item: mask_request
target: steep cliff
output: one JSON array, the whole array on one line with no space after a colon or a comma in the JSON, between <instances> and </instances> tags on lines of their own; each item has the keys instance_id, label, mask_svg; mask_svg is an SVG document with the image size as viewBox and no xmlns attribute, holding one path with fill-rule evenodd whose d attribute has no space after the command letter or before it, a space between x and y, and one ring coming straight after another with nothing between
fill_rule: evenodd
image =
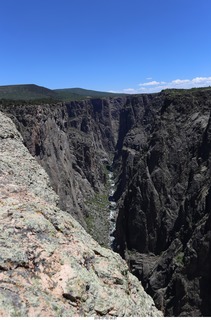
<instances>
[{"instance_id":1,"label":"steep cliff","mask_svg":"<svg viewBox=\"0 0 211 320\"><path fill-rule=\"evenodd\" d=\"M30 152L38 161L43 167L49 175L53 188L59 196L59 205L61 209L70 212L95 238L100 243L107 246L109 229L108 218L108 192L106 184L107 178L107 167L112 161L114 151L118 134L119 107L122 103L121 99L109 100L111 99L93 99L79 102L72 102L68 104L36 105L14 105L2 107L2 111L8 114L16 124L24 139L24 143Z\"/></svg>"},{"instance_id":2,"label":"steep cliff","mask_svg":"<svg viewBox=\"0 0 211 320\"><path fill-rule=\"evenodd\" d=\"M142 282L148 293L154 298L156 305L168 315L192 316L211 315L211 281L210 277L211 261L210 243L211 239L210 196L211 176L210 167L211 127L210 129L211 89L169 90L156 94L100 99L93 99L63 104L32 106L13 106L1 107L14 121L23 136L25 145L49 174L52 186L59 196L59 206L74 215L99 242L106 245L109 227L108 223L107 180L107 167L112 166L116 183L116 191L113 197L118 207L114 247L126 260L131 270Z\"/></svg>"},{"instance_id":3,"label":"steep cliff","mask_svg":"<svg viewBox=\"0 0 211 320\"><path fill-rule=\"evenodd\" d=\"M0 258L0 316L73 316L158 316L162 315L155 307L151 297L146 294L137 278L130 273L126 264L119 255L107 249L103 248L66 212L62 211L56 206L58 197L50 186L50 182L46 173L31 155L23 144L23 140L12 121L0 112L0 221L1 237Z\"/></svg>"},{"instance_id":4,"label":"steep cliff","mask_svg":"<svg viewBox=\"0 0 211 320\"><path fill-rule=\"evenodd\" d=\"M116 234L116 248L129 263L133 272L142 280L145 287L155 300L158 307L165 311L166 315L194 316L211 315L211 278L210 274L211 266L211 223L210 189L211 183L210 150L210 130L211 90L201 90L193 91L167 91L149 98L146 103L137 100L127 107L127 113L124 109L120 114L123 123L131 118L129 127L121 142L122 147L115 161L119 171L119 184L115 195L119 202L119 213Z\"/></svg>"}]
</instances>

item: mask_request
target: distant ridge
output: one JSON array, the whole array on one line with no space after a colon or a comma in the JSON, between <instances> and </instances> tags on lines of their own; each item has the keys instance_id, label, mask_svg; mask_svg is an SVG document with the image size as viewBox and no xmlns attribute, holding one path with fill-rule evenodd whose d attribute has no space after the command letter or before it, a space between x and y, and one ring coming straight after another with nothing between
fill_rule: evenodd
<instances>
[{"instance_id":1,"label":"distant ridge","mask_svg":"<svg viewBox=\"0 0 211 320\"><path fill-rule=\"evenodd\" d=\"M121 93L114 93L97 91L80 88L67 88L65 89L58 89L54 90L58 95L60 97L64 99L69 99L69 97L84 98L82 99L87 98L99 97L99 98L103 97L125 95Z\"/></svg>"},{"instance_id":2,"label":"distant ridge","mask_svg":"<svg viewBox=\"0 0 211 320\"><path fill-rule=\"evenodd\" d=\"M25 84L21 85L18 85L0 86L0 99L17 100L28 100L52 98L53 99L57 97L56 93L53 90L33 84Z\"/></svg>"},{"instance_id":3,"label":"distant ridge","mask_svg":"<svg viewBox=\"0 0 211 320\"><path fill-rule=\"evenodd\" d=\"M88 98L98 98L113 96L121 96L125 94L116 94L108 92L103 92L78 88L57 89L53 90L40 86L33 84L23 84L21 85L12 85L0 86L0 100L13 101L56 101L54 102L63 101L80 100Z\"/></svg>"},{"instance_id":4,"label":"distant ridge","mask_svg":"<svg viewBox=\"0 0 211 320\"><path fill-rule=\"evenodd\" d=\"M40 103L49 103L66 102L71 101L82 100L92 98L117 97L125 96L126 94L122 93L118 93L104 92L79 88L51 89L33 84L22 84L20 85L10 85L0 86L0 104L10 104L15 102L17 104L25 104L30 102L35 104ZM174 89L174 88L162 90L164 92L168 95L183 94L187 92L191 92L198 91L199 93L203 91L211 90L211 87L201 87L203 88L179 89ZM133 94L136 96L142 94Z\"/></svg>"}]
</instances>

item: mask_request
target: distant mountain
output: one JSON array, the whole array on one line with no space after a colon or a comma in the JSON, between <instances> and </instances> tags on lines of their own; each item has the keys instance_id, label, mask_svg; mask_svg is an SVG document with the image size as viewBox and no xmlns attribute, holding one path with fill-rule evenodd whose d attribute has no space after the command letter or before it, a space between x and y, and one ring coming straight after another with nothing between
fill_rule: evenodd
<instances>
[{"instance_id":1,"label":"distant mountain","mask_svg":"<svg viewBox=\"0 0 211 320\"><path fill-rule=\"evenodd\" d=\"M111 97L114 96L120 95L121 96L125 94L119 93L101 92L99 91L89 90L81 88L69 88L65 89L57 89L53 91L56 92L58 96L64 100L66 100L74 98L82 99L87 98L92 98L94 97L99 98L111 96Z\"/></svg>"},{"instance_id":2,"label":"distant mountain","mask_svg":"<svg viewBox=\"0 0 211 320\"><path fill-rule=\"evenodd\" d=\"M0 100L25 101L55 101L55 102L59 101L63 101L80 100L88 98L99 98L111 96L118 96L124 94L116 94L107 92L103 92L78 88L59 89L53 90L40 86L33 84L26 84L24 85L18 85L0 86Z\"/></svg>"},{"instance_id":3,"label":"distant mountain","mask_svg":"<svg viewBox=\"0 0 211 320\"><path fill-rule=\"evenodd\" d=\"M18 85L0 86L0 99L13 100L26 100L45 99L57 99L57 95L54 91L44 87L39 86L32 84L27 84L25 85Z\"/></svg>"}]
</instances>

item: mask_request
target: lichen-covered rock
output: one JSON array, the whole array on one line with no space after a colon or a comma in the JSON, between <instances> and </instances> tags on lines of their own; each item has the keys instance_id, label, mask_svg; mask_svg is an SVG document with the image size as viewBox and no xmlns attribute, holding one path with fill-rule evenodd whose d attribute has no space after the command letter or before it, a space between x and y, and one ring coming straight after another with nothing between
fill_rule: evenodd
<instances>
[{"instance_id":1,"label":"lichen-covered rock","mask_svg":"<svg viewBox=\"0 0 211 320\"><path fill-rule=\"evenodd\" d=\"M12 121L0 112L0 245L0 316L125 316L162 316L161 312L157 310L152 299L145 293L141 284L129 271L127 265L118 254L101 247L69 214L60 210L56 205L58 198L49 185L49 180L47 175L23 145L21 137Z\"/></svg>"}]
</instances>

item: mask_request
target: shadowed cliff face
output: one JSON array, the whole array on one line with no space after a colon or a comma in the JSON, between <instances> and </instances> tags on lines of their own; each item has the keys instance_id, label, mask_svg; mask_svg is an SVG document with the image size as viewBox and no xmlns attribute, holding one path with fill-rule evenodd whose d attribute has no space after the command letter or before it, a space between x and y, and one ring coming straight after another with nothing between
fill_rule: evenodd
<instances>
[{"instance_id":1,"label":"shadowed cliff face","mask_svg":"<svg viewBox=\"0 0 211 320\"><path fill-rule=\"evenodd\" d=\"M114 197L118 205L118 216L115 234L116 238L115 249L126 259L132 270L140 279L148 292L152 295L158 307L165 311L166 315L190 316L211 315L211 281L210 277L211 261L210 243L211 231L210 211L211 207L211 175L210 168L211 122L210 118L211 96L210 90L182 91L182 92L170 90L159 94L126 97L117 99L98 99L59 105L15 107L5 110L14 120L23 136L26 146L48 172L53 186L60 197L60 207L74 214L84 226L90 226L98 241L105 241L105 230L103 233L100 224L105 228L107 216L103 208L103 197L106 193L106 164L113 162L113 168L117 187ZM90 211L95 218L95 224L90 219ZM101 197L96 199L96 194ZM102 207L96 206L101 203Z\"/></svg>"},{"instance_id":2,"label":"shadowed cliff face","mask_svg":"<svg viewBox=\"0 0 211 320\"><path fill-rule=\"evenodd\" d=\"M161 96L156 97L147 107L144 115L138 119L132 129L128 131L122 142L122 147L116 160L119 165L120 181L116 196L119 200L119 212L116 235L117 249L129 262L133 271L142 281L148 292L153 296L159 307L165 310L166 315L191 315L211 315L210 287L211 282L210 273L211 262L210 249L211 234L210 225L210 187L211 183L210 160L210 118L211 96L209 92L174 94L170 92L162 96L158 108L154 107L155 99L159 100ZM140 143L136 143L138 136Z\"/></svg>"}]
</instances>

